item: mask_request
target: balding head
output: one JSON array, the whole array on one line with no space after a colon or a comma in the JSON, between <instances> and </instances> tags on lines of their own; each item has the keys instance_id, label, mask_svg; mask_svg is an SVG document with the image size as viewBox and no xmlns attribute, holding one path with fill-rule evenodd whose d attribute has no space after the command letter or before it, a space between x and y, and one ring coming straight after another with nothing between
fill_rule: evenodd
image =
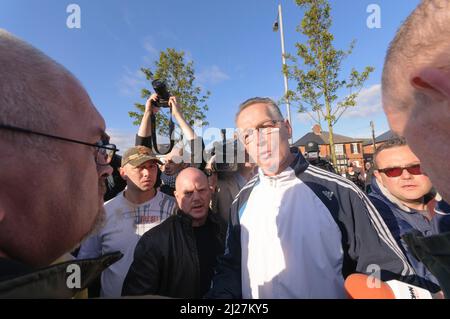
<instances>
[{"instance_id":1,"label":"balding head","mask_svg":"<svg viewBox=\"0 0 450 319\"><path fill-rule=\"evenodd\" d=\"M438 159L446 159L450 157L450 97L450 0L423 0L402 26L390 46L384 66L382 81L382 93L383 107L392 130L399 135L405 137L408 144L421 161L424 170L444 199L450 201L450 161Z\"/></svg>"},{"instance_id":2,"label":"balding head","mask_svg":"<svg viewBox=\"0 0 450 319\"><path fill-rule=\"evenodd\" d=\"M0 31L0 124L7 126L0 128L0 163L2 167L0 174L2 185L0 189L0 255L34 266L45 266L77 245L91 230L96 220L101 219L105 184L105 179L112 171L109 165L96 165L96 148L83 143L95 144L104 139L105 124L103 119L93 105L89 97L78 81L64 68L36 49L1 29ZM18 130L22 129L78 141L82 143L74 143Z\"/></svg>"},{"instance_id":3,"label":"balding head","mask_svg":"<svg viewBox=\"0 0 450 319\"><path fill-rule=\"evenodd\" d=\"M54 102L63 98L62 92L67 84L67 79L71 76L65 69L36 49L5 31L0 29L0 68L1 72L0 81L0 111L2 115L2 122L31 129L37 129L46 130L57 125L57 114L54 110L62 106ZM57 95L60 99L54 99Z\"/></svg>"},{"instance_id":4,"label":"balding head","mask_svg":"<svg viewBox=\"0 0 450 319\"><path fill-rule=\"evenodd\" d=\"M383 70L382 80L383 92L383 104L385 108L391 108L406 112L411 106L413 102L413 96L411 84L411 78L416 71L424 66L431 65L438 67L450 66L450 58L448 53L450 42L450 0L423 0L421 3L407 19L398 31L390 45L387 53ZM439 58L444 54L447 60L442 66L442 62Z\"/></svg>"},{"instance_id":5,"label":"balding head","mask_svg":"<svg viewBox=\"0 0 450 319\"><path fill-rule=\"evenodd\" d=\"M89 98L80 84L65 68L35 48L0 28L0 104L1 124L5 124L46 133L50 132L55 133L64 130L63 123L64 117L87 113L85 119L91 116L99 117L99 115L83 106L91 103ZM54 141L30 135L26 136L20 135L21 144L31 152L37 145L41 153L52 153L51 145ZM13 143L16 143L17 134L10 131L3 131L2 136ZM72 117L75 122L77 117Z\"/></svg>"},{"instance_id":6,"label":"balding head","mask_svg":"<svg viewBox=\"0 0 450 319\"><path fill-rule=\"evenodd\" d=\"M198 226L203 225L206 220L208 214L211 197L211 192L207 177L202 171L196 168L187 168L180 172L176 180L176 188L174 193L179 207L183 212L191 216L193 220L193 226Z\"/></svg>"}]
</instances>

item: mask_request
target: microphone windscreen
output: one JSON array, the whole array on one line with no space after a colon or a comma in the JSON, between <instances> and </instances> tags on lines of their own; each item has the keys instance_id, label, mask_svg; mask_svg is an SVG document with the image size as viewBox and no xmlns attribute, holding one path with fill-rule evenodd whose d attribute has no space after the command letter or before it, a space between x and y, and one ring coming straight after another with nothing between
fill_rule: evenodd
<instances>
[{"instance_id":1,"label":"microphone windscreen","mask_svg":"<svg viewBox=\"0 0 450 319\"><path fill-rule=\"evenodd\" d=\"M345 281L344 286L349 298L354 299L396 299L395 295L389 285L374 277L369 276L364 274L352 274L347 277Z\"/></svg>"}]
</instances>

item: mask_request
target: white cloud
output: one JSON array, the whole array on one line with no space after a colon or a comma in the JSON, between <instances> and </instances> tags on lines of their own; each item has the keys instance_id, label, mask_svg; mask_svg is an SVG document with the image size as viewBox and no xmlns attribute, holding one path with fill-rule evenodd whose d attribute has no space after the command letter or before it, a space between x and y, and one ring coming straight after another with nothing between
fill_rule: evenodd
<instances>
[{"instance_id":1,"label":"white cloud","mask_svg":"<svg viewBox=\"0 0 450 319\"><path fill-rule=\"evenodd\" d=\"M125 67L125 72L119 82L119 90L120 94L127 96L133 96L140 95L140 90L146 86L146 82L145 75L139 70L132 72L129 68Z\"/></svg>"},{"instance_id":2,"label":"white cloud","mask_svg":"<svg viewBox=\"0 0 450 319\"><path fill-rule=\"evenodd\" d=\"M207 84L216 84L227 80L231 78L230 77L216 65L214 65L201 71L197 76L197 78L200 83Z\"/></svg>"},{"instance_id":3,"label":"white cloud","mask_svg":"<svg viewBox=\"0 0 450 319\"><path fill-rule=\"evenodd\" d=\"M381 91L381 84L377 84L367 88L363 89L358 96L356 101L357 103L355 107L350 108L344 113L343 118L364 118L371 117L378 114L382 112Z\"/></svg>"},{"instance_id":4,"label":"white cloud","mask_svg":"<svg viewBox=\"0 0 450 319\"><path fill-rule=\"evenodd\" d=\"M123 18L126 24L130 30L133 30L133 26L131 13L129 9L126 7L125 6L122 10L123 14Z\"/></svg>"},{"instance_id":5,"label":"white cloud","mask_svg":"<svg viewBox=\"0 0 450 319\"><path fill-rule=\"evenodd\" d=\"M128 149L134 146L135 140L135 135L137 131L132 133L131 132L127 132L119 129L111 128L112 129L107 129L107 133L110 137L110 141L113 145L114 143L120 151L119 153L122 154Z\"/></svg>"},{"instance_id":6,"label":"white cloud","mask_svg":"<svg viewBox=\"0 0 450 319\"><path fill-rule=\"evenodd\" d=\"M153 40L152 38L148 36L149 37L145 37L142 43L143 44L143 48L153 57L158 55L159 51L157 50L153 44Z\"/></svg>"},{"instance_id":7,"label":"white cloud","mask_svg":"<svg viewBox=\"0 0 450 319\"><path fill-rule=\"evenodd\" d=\"M149 36L146 36L142 41L142 46L144 49L146 53L146 55L142 56L142 60L146 66L153 66L155 60L159 58L159 51L154 44L154 42L153 37Z\"/></svg>"},{"instance_id":8,"label":"white cloud","mask_svg":"<svg viewBox=\"0 0 450 319\"><path fill-rule=\"evenodd\" d=\"M296 115L296 120L303 124L307 124L312 126L317 123L311 118L311 116L306 113L295 113ZM292 106L290 107L292 108ZM291 110L292 113L292 109Z\"/></svg>"}]
</instances>

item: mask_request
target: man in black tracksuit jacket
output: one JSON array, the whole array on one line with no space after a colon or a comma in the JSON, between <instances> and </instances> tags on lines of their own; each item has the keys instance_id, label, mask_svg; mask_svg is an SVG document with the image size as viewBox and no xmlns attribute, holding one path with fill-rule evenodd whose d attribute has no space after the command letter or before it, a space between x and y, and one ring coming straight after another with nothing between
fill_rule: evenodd
<instances>
[{"instance_id":1,"label":"man in black tracksuit jacket","mask_svg":"<svg viewBox=\"0 0 450 319\"><path fill-rule=\"evenodd\" d=\"M134 260L124 282L122 292L122 296L151 295L158 295L179 298L200 298L206 293L210 286L217 257L223 253L224 246L225 228L218 214L213 214L209 209L209 203L211 195L206 174L195 168L187 168L181 172L177 178L176 191L175 193L178 205L184 210L179 210L176 215L167 218L164 222L145 233L137 244L134 255Z\"/></svg>"}]
</instances>

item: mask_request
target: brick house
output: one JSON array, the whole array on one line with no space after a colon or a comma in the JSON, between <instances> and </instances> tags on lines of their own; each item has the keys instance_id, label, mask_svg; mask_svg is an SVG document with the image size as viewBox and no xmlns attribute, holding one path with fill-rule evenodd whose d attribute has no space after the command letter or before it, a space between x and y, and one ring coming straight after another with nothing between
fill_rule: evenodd
<instances>
[{"instance_id":1,"label":"brick house","mask_svg":"<svg viewBox=\"0 0 450 319\"><path fill-rule=\"evenodd\" d=\"M359 138L354 138L333 133L333 135L337 159L338 169L345 166L350 162L354 163L358 167L364 167L363 146L365 139ZM312 129L312 132L306 134L296 141L292 146L298 148L302 154L305 154L305 147L307 143L312 141L318 143L321 157L325 158L331 162L331 152L329 142L329 132L322 131L320 126L316 124Z\"/></svg>"},{"instance_id":2,"label":"brick house","mask_svg":"<svg viewBox=\"0 0 450 319\"><path fill-rule=\"evenodd\" d=\"M374 152L373 143L372 139L370 139L363 143L364 160L367 161L372 161ZM375 138L375 145L377 148L384 143L389 140L395 137L396 135L390 130Z\"/></svg>"}]
</instances>

